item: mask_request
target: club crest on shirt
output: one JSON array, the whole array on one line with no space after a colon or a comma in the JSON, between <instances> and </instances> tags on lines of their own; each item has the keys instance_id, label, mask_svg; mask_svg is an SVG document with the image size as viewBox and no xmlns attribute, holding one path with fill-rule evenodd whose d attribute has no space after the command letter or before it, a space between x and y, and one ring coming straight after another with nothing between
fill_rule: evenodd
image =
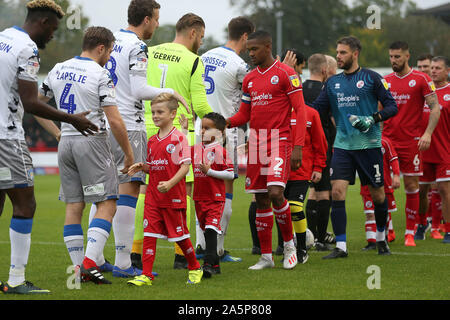
<instances>
[{"instance_id":1,"label":"club crest on shirt","mask_svg":"<svg viewBox=\"0 0 450 320\"><path fill-rule=\"evenodd\" d=\"M416 85L416 81L415 80L411 80L409 83L410 88L411 87L414 87Z\"/></svg>"},{"instance_id":2,"label":"club crest on shirt","mask_svg":"<svg viewBox=\"0 0 450 320\"><path fill-rule=\"evenodd\" d=\"M289 77L290 80L293 86L297 88L300 86L300 80L298 76L299 75L293 75Z\"/></svg>"},{"instance_id":3,"label":"club crest on shirt","mask_svg":"<svg viewBox=\"0 0 450 320\"><path fill-rule=\"evenodd\" d=\"M450 94L445 94L447 95L444 95L443 99L445 100L443 101L450 101Z\"/></svg>"},{"instance_id":4,"label":"club crest on shirt","mask_svg":"<svg viewBox=\"0 0 450 320\"><path fill-rule=\"evenodd\" d=\"M166 147L166 151L170 154L174 153L175 151L175 145L171 144L170 144Z\"/></svg>"},{"instance_id":5,"label":"club crest on shirt","mask_svg":"<svg viewBox=\"0 0 450 320\"><path fill-rule=\"evenodd\" d=\"M208 152L207 157L207 159L211 162L213 162L215 158L215 153L213 151L209 151L211 152Z\"/></svg>"},{"instance_id":6,"label":"club crest on shirt","mask_svg":"<svg viewBox=\"0 0 450 320\"><path fill-rule=\"evenodd\" d=\"M275 85L279 83L279 77L275 75L271 78L271 84Z\"/></svg>"},{"instance_id":7,"label":"club crest on shirt","mask_svg":"<svg viewBox=\"0 0 450 320\"><path fill-rule=\"evenodd\" d=\"M363 80L359 80L361 81L358 81L356 85L358 89L359 88L360 89L364 87L365 83Z\"/></svg>"}]
</instances>

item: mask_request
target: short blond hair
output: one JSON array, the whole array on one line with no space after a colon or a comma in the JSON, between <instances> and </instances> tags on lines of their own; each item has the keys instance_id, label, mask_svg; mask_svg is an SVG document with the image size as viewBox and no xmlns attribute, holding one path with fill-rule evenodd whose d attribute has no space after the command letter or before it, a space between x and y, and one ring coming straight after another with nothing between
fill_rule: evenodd
<instances>
[{"instance_id":1,"label":"short blond hair","mask_svg":"<svg viewBox=\"0 0 450 320\"><path fill-rule=\"evenodd\" d=\"M169 93L161 93L155 98L151 101L151 105L157 105L155 104L165 103L167 107L170 111L173 111L178 109L178 101L174 95Z\"/></svg>"},{"instance_id":2,"label":"short blond hair","mask_svg":"<svg viewBox=\"0 0 450 320\"><path fill-rule=\"evenodd\" d=\"M26 6L29 11L46 10L48 10L54 12L58 17L60 19L65 16L65 14L61 7L53 1L51 0L35 0L28 2Z\"/></svg>"}]
</instances>

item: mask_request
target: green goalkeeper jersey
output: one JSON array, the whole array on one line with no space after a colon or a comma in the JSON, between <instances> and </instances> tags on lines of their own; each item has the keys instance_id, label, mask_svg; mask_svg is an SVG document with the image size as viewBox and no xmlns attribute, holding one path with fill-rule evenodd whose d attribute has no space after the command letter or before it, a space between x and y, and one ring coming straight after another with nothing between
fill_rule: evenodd
<instances>
[{"instance_id":1,"label":"green goalkeeper jersey","mask_svg":"<svg viewBox=\"0 0 450 320\"><path fill-rule=\"evenodd\" d=\"M203 78L204 66L201 58L189 50L183 45L175 43L165 43L149 48L149 58L147 72L147 77L148 83L152 86L162 88L169 88L173 89L183 96L188 104L198 117L203 118L203 116L213 111L208 103ZM145 101L145 115L148 134L156 133L157 129L152 120L151 115L150 101ZM180 104L177 116L173 123L176 128L181 129L178 117L181 114L185 114L189 121L189 131L194 131L193 114L188 114L185 108Z\"/></svg>"}]
</instances>

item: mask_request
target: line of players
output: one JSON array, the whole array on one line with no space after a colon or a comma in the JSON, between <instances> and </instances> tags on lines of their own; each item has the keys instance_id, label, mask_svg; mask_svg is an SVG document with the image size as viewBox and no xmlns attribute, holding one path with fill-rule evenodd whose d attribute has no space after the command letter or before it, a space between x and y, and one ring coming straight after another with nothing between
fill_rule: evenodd
<instances>
[{"instance_id":1,"label":"line of players","mask_svg":"<svg viewBox=\"0 0 450 320\"><path fill-rule=\"evenodd\" d=\"M54 67L41 88L41 100L47 101L55 94L60 109L66 109L70 115L78 108L88 114L82 107L95 105L97 98L107 118L95 110L90 120L97 125L99 133L89 139L89 147L75 129L63 124L59 155L61 166L61 198L68 203L64 233L65 241L73 263L81 266L81 272L96 283L109 283L99 271L105 263L102 252L115 219L116 261L112 271L118 276L136 276L133 284L142 283L139 270L130 264L131 240L134 233L134 215L137 199L136 190L143 181L142 175L137 179L128 178L119 181L114 172L115 167L111 160L117 159L123 175L138 157L144 163L148 154L142 150L145 145L142 100L151 100L162 93L172 93L189 109L189 105L182 96L171 89L157 89L146 84L148 56L146 47L140 39L149 39L158 25L159 5L152 1L147 1L152 4L151 13L133 22L129 19L130 28L114 35L104 28L90 28L86 34L81 55ZM246 31L234 40L240 41L240 50L224 46L217 52L208 52L203 57L205 81L210 87L205 90L210 106L220 105L218 100L211 102L215 88L223 88L227 81L213 76L227 62L219 62L230 52L239 64L237 82L227 97L228 106L221 110L229 127L236 127L250 121L254 134L249 137L249 158L253 151L258 152L263 142L276 146L276 156L271 154L268 167L259 162L247 164L246 191L255 193L257 231L262 259L249 269L256 270L273 266L271 237L274 214L280 228L284 243L284 268L289 269L295 267L298 258L301 263L307 262L306 241L306 220L303 205L310 180L318 183L322 178L321 170L326 167L328 144L321 123L318 113L303 104L302 84L296 70L295 57L287 55L283 61L295 68L289 68L272 57L271 37L268 33ZM422 97L434 97L433 86L422 74L416 75L401 58L408 58L408 47L403 43L396 43L391 49L391 61L397 77L403 79L411 75L417 76L407 83L410 88L421 88ZM1 287L5 293L35 293L46 292L24 281L24 264L17 273L17 264L12 264L9 281ZM195 54L204 35L204 22L199 29L188 24L185 28L177 26L177 32L184 35L183 39ZM439 118L435 101L428 98L432 116L424 135L416 134L413 139L419 140L419 147L424 150L430 145L431 136ZM119 38L124 48L129 45L132 59L122 63L114 61L109 74L98 67L114 60L112 43ZM88 231L88 244L85 253L83 247L83 232L81 228L81 216L85 201L97 203ZM267 115L255 115L250 104L269 102L274 115L271 123L256 124ZM55 11L49 1L43 1L46 5L35 10L29 6L38 23L44 24ZM448 85L439 76L448 71L448 60L436 58L432 62L439 64L436 79L445 93L441 98L446 101ZM83 91L74 84L68 84L67 79L84 85L87 78L93 78L98 88L95 95L83 97ZM438 180L443 191L443 208L447 203L445 189L449 169L438 163ZM123 105L114 108L116 90L118 98L128 97L131 112L128 123L121 109ZM83 161L86 171L82 175L82 195L77 188L74 165L78 161ZM248 69L238 56L247 47L250 57L257 68L247 75ZM101 162L108 163L110 173L100 179L94 168ZM119 68L126 66L121 72L129 73L129 86L125 90L119 83ZM316 56L320 61L316 64L323 76L321 83L326 80L325 56ZM407 212L417 212L416 197L407 196ZM256 130L277 129L279 134L274 141ZM236 105L240 95L235 93L241 82L243 87L242 103L238 112ZM193 246L183 242L183 254L192 256ZM98 157L85 167L87 156L93 149ZM412 160L414 173L421 173L416 160L420 153L416 153ZM190 273L188 282L195 283L200 281L201 275ZM403 134L409 135L416 130L415 121ZM164 88L165 69L159 65L162 70L160 86ZM396 90L395 98L405 99L406 95ZM297 250L293 244L293 224L297 240ZM19 274L24 283L10 281ZM106 134L109 129L112 134L112 148ZM395 127L399 132L397 124L390 125L388 120L384 128ZM235 131L227 141L238 139ZM403 169L400 157L400 168L405 176L409 169ZM392 91L395 84L385 78ZM441 120L444 136L447 123ZM232 154L236 156L237 142L233 146ZM140 5L142 1L135 0L129 5ZM130 132L137 132L138 138L131 138ZM90 70L97 76L81 74ZM263 178L260 174L264 168L268 173ZM195 59L194 65L202 65L201 60ZM410 150L406 147L405 156L410 157ZM31 70L28 63L27 71L36 73L36 68ZM303 148L303 166L299 169ZM117 150L116 155L111 158L111 150ZM320 141L321 148L310 140ZM131 188L120 191L123 184ZM290 111L293 107L295 111L291 120ZM229 115L229 105L235 105ZM286 112L286 104L293 106ZM262 96L255 95L255 92L263 92ZM292 129L294 133L292 139L289 133ZM397 105L405 104L397 99ZM443 157L444 165L449 157ZM294 172L290 176L290 164ZM161 231L160 237L168 237ZM152 279L154 275L145 275Z\"/></svg>"}]
</instances>

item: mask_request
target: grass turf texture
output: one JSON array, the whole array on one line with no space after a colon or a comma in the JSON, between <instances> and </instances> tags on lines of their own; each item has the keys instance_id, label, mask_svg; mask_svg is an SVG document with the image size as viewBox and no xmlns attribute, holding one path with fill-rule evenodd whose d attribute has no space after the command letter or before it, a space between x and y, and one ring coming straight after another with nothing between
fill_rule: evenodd
<instances>
[{"instance_id":1,"label":"grass turf texture","mask_svg":"<svg viewBox=\"0 0 450 320\"><path fill-rule=\"evenodd\" d=\"M67 281L70 276L66 271L70 264L70 259L63 241L64 203L58 201L59 176L37 176L35 180L37 207L33 228L31 250L25 278L38 286L50 290L51 295L25 296L0 294L0 300L58 299L63 300L89 299L116 300L138 299L159 300L261 300L356 299L450 299L448 283L450 258L450 246L428 237L426 241L416 241L417 248L405 247L403 243L404 226L404 190L396 191L398 211L392 215L397 236L396 241L390 244L392 256L377 256L376 251L364 252L360 249L365 246L364 215L358 184L349 188L346 204L347 210L347 234L349 258L325 261L320 258L329 253L310 250L309 262L290 271L282 269L281 256L274 256L276 268L259 271L246 270L260 258L251 254L251 241L248 219L248 208L251 196L244 193L244 178L240 177L236 182L232 216L225 246L232 254L243 259L240 263L221 263L222 274L209 279L204 279L200 285L194 287L186 285L187 270L172 270L174 252L172 244L159 239L154 269L159 275L150 287L131 287L126 284L127 279L115 278L109 273L105 273L106 278L112 281L112 285L81 284L81 289L68 289ZM12 209L7 198L3 214L0 219L0 281L7 281L10 261L9 226ZM380 268L380 289L369 290L367 283L374 283L367 268L374 265ZM112 232L105 248L105 258L114 263L114 241ZM195 246L195 219L191 217L191 240ZM89 205L87 205L83 219L83 228L86 236ZM273 244L276 249L277 234L274 229Z\"/></svg>"}]
</instances>

